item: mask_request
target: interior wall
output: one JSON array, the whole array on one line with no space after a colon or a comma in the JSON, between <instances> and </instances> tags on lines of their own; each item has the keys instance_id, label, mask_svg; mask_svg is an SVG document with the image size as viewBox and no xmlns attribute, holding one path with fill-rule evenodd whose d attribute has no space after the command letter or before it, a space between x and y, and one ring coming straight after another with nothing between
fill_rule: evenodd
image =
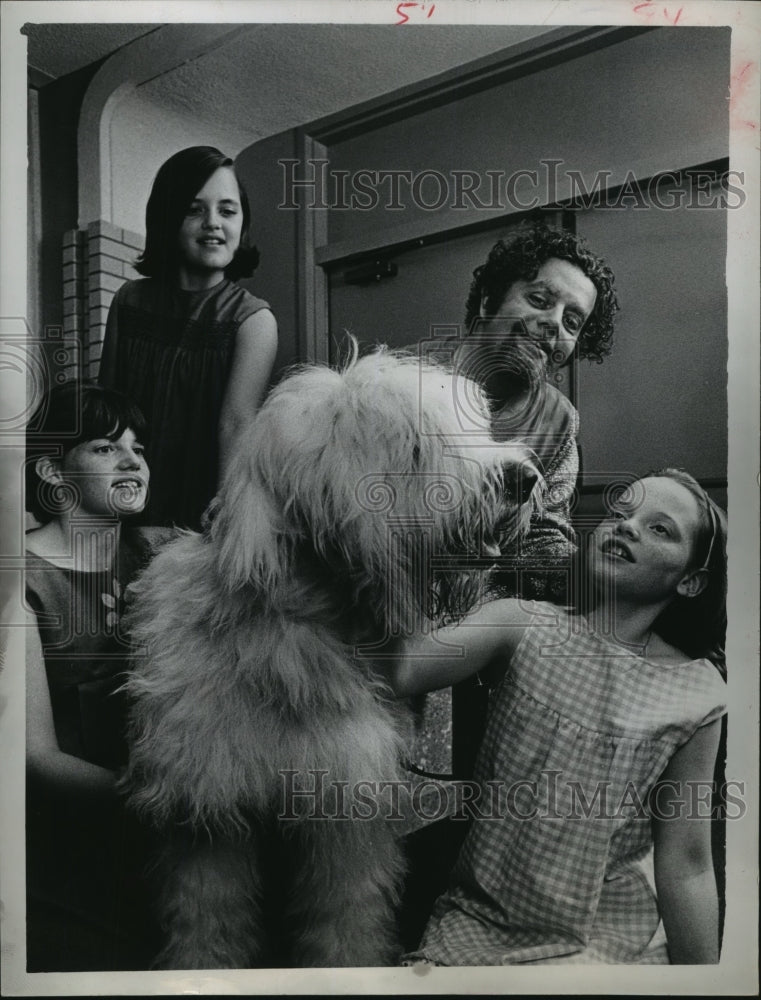
<instances>
[{"instance_id":1,"label":"interior wall","mask_svg":"<svg viewBox=\"0 0 761 1000\"><path fill-rule=\"evenodd\" d=\"M660 171L708 162L727 155L730 29L689 27L679 31L653 30L548 68L330 145L330 170L356 177L360 170L403 170L415 175L434 169L449 181L449 200L438 209L422 209L402 188L402 209L386 210L388 186L383 187L379 206L358 211L336 208L329 213L329 242L360 241L370 232L401 226L427 226L432 218L453 228L476 218L499 217L507 208L485 209L453 206L456 199L452 171L475 171L484 178L479 200L488 204L491 195L485 173L493 169L506 178L523 170L537 170L537 183L524 177L515 184L515 199L528 209L568 198L572 193L567 172L579 171L588 187L598 172L609 171L608 185L622 184L628 171L645 178ZM422 197L434 205L439 191L435 179L421 186ZM562 162L555 168L540 166L548 157ZM556 168L557 183L551 181Z\"/></svg>"},{"instance_id":2,"label":"interior wall","mask_svg":"<svg viewBox=\"0 0 761 1000\"><path fill-rule=\"evenodd\" d=\"M678 465L702 480L724 480L727 474L727 310L725 273L727 213L719 208L684 208L666 211L651 207L645 210L579 212L576 228L613 267L622 309L617 318L612 354L600 365L583 361L577 366L578 404L582 417L580 437L586 479L594 474L608 480L620 473L641 474L653 468Z\"/></svg>"},{"instance_id":3,"label":"interior wall","mask_svg":"<svg viewBox=\"0 0 761 1000\"><path fill-rule=\"evenodd\" d=\"M298 211L279 208L283 200L283 174L277 160L296 156L296 132L291 130L260 141L244 150L236 160L236 168L249 197L252 216L252 239L260 251L260 264L252 279L242 280L241 284L254 294L268 301L278 322L279 344L272 378L276 381L285 367L300 360L299 322Z\"/></svg>"}]
</instances>

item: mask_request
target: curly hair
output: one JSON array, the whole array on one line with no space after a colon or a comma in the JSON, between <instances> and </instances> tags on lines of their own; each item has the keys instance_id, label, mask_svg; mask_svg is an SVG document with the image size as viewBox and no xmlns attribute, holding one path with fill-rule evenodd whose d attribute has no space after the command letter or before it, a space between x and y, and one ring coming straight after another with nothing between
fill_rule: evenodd
<instances>
[{"instance_id":1,"label":"curly hair","mask_svg":"<svg viewBox=\"0 0 761 1000\"><path fill-rule=\"evenodd\" d=\"M121 392L91 383L70 380L52 388L45 394L26 427L25 508L42 525L54 517L45 498L45 488L36 468L37 460L44 455L59 461L80 443L99 439L118 440L126 429L131 429L142 444L146 444L149 436L145 418L135 403Z\"/></svg>"},{"instance_id":2,"label":"curly hair","mask_svg":"<svg viewBox=\"0 0 761 1000\"><path fill-rule=\"evenodd\" d=\"M594 308L579 337L577 351L580 358L594 359L599 363L610 353L615 314L620 308L615 292L613 272L602 260L586 248L582 239L568 232L552 230L542 224L537 223L520 229L507 240L499 240L492 248L486 262L475 269L466 304L466 329L470 329L474 319L478 317L483 303L488 315L497 315L511 285L518 280L533 281L542 265L552 258L565 260L578 267L593 283L597 292Z\"/></svg>"},{"instance_id":3,"label":"curly hair","mask_svg":"<svg viewBox=\"0 0 761 1000\"><path fill-rule=\"evenodd\" d=\"M146 208L146 247L133 266L140 274L165 280L173 275L178 263L178 233L183 220L194 198L217 169L232 168L238 187L243 218L240 242L232 261L225 270L225 276L231 280L251 276L259 263L259 253L256 247L249 244L249 231L251 216L247 194L235 170L233 161L213 146L193 146L175 153L160 167L154 180Z\"/></svg>"}]
</instances>

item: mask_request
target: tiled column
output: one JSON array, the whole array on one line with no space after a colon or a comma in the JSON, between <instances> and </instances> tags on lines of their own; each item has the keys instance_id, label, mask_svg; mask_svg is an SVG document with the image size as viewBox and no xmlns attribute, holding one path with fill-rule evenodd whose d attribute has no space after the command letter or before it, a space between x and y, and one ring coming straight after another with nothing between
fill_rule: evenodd
<instances>
[{"instance_id":1,"label":"tiled column","mask_svg":"<svg viewBox=\"0 0 761 1000\"><path fill-rule=\"evenodd\" d=\"M117 290L125 281L140 277L131 265L142 249L144 240L139 235L102 220L88 224L87 233L87 334L84 358L85 377L96 378L98 370L109 307Z\"/></svg>"},{"instance_id":2,"label":"tiled column","mask_svg":"<svg viewBox=\"0 0 761 1000\"><path fill-rule=\"evenodd\" d=\"M86 248L85 233L74 229L66 232L63 239L63 337L66 342L80 345L80 349L71 350L59 363L56 353L51 354L53 364L56 371L56 382L83 377L80 369L83 347L87 344L86 291L85 287L86 269ZM46 332L46 339L59 339L51 338Z\"/></svg>"},{"instance_id":3,"label":"tiled column","mask_svg":"<svg viewBox=\"0 0 761 1000\"><path fill-rule=\"evenodd\" d=\"M109 308L115 293L124 281L139 277L132 264L143 248L143 238L137 234L117 227L106 221L98 220L88 225L87 230L69 230L64 234L63 245L64 335L69 340L76 339L81 346L80 362L74 361L61 368L59 373L68 378L96 379Z\"/></svg>"}]
</instances>

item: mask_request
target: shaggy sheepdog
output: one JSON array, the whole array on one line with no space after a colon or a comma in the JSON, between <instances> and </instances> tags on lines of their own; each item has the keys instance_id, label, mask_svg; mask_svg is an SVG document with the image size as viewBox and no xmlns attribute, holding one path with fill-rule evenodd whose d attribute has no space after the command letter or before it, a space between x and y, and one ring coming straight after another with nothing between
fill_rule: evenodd
<instances>
[{"instance_id":1,"label":"shaggy sheepdog","mask_svg":"<svg viewBox=\"0 0 761 1000\"><path fill-rule=\"evenodd\" d=\"M478 388L434 364L380 350L337 370L314 366L297 370L275 388L241 439L205 533L184 533L160 552L138 582L129 624L137 652L131 681L130 764L124 781L132 804L160 834L159 914L166 937L157 965L167 968L239 968L267 966L378 966L396 961L395 912L403 866L400 844L380 793L399 777L407 729L405 706L395 703L383 681L382 657L400 637L466 613L479 597L491 538L517 530L516 504L506 500L506 479L525 462L521 449L495 445L487 435L488 415Z\"/></svg>"}]
</instances>

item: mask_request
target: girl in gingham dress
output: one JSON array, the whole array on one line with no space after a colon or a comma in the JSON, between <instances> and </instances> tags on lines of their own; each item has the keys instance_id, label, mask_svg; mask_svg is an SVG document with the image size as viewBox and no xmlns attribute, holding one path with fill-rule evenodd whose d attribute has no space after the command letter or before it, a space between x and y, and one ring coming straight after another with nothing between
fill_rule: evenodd
<instances>
[{"instance_id":1,"label":"girl in gingham dress","mask_svg":"<svg viewBox=\"0 0 761 1000\"><path fill-rule=\"evenodd\" d=\"M718 906L704 784L712 782L726 685L714 662L723 637L726 583L723 515L693 478L676 470L662 470L631 485L591 537L584 566L589 596L583 615L547 604L500 600L489 603L459 624L412 642L393 670L392 684L400 696L447 686L477 672L495 688L475 776L481 788L472 824L445 893L437 902L418 950L406 959L442 965L489 965L527 963L709 963L718 962Z\"/></svg>"}]
</instances>

